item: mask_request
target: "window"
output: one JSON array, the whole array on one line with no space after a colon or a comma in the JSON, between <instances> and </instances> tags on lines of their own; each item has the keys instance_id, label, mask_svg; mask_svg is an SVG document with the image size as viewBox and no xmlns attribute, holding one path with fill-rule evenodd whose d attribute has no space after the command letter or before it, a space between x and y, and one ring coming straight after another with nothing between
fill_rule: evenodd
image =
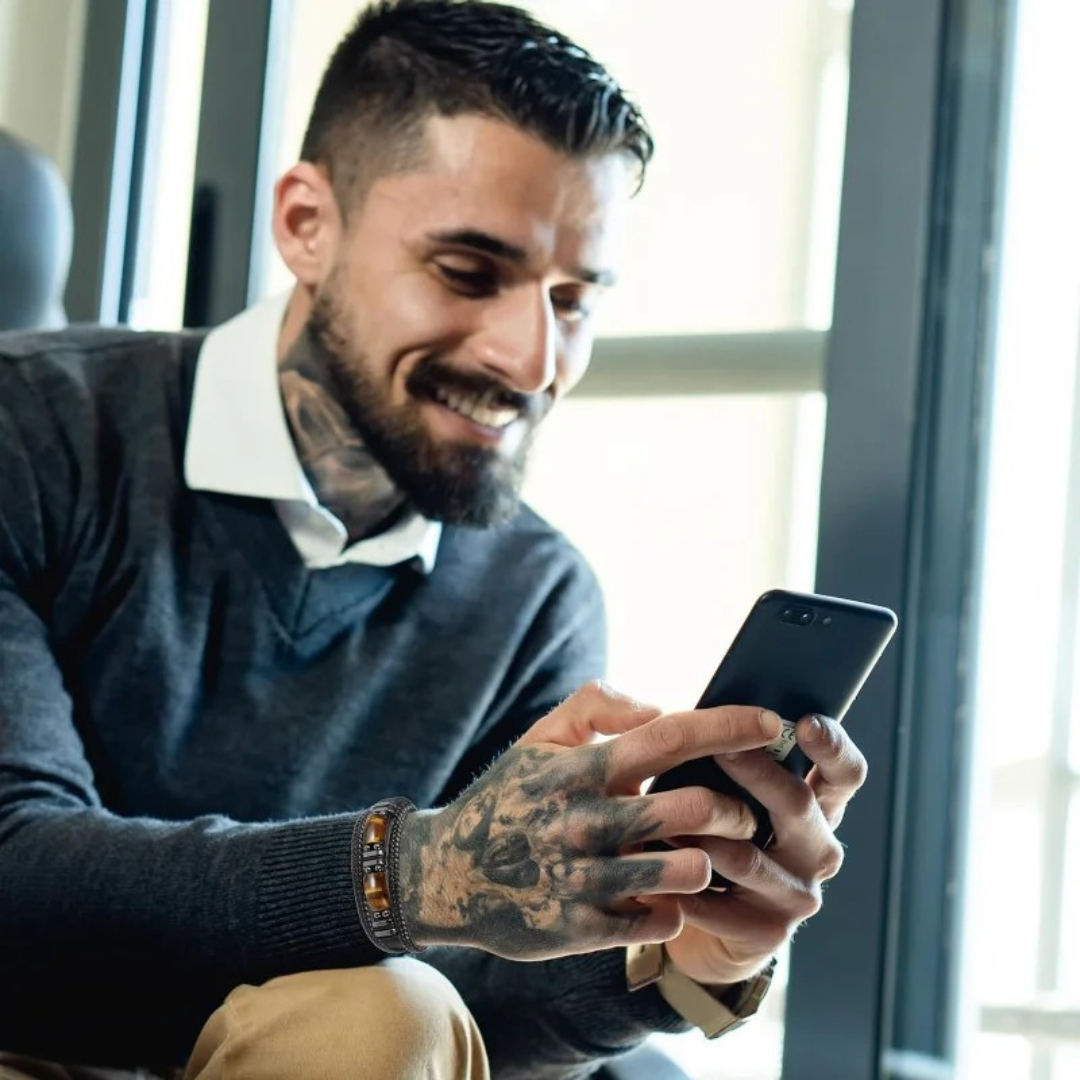
<instances>
[{"instance_id":1,"label":"window","mask_svg":"<svg viewBox=\"0 0 1080 1080\"><path fill-rule=\"evenodd\" d=\"M965 982L968 1010L965 1075L1007 1075L1018 1080L1065 1080L1080 1069L1080 938L1073 915L1080 903L1080 659L1080 383L1077 358L1080 335L1080 147L1062 135L1080 90L1080 77L1068 45L1080 36L1080 9L1046 0L1020 3L1007 178L1002 281L979 641L976 722L979 740L969 888Z\"/></svg>"}]
</instances>

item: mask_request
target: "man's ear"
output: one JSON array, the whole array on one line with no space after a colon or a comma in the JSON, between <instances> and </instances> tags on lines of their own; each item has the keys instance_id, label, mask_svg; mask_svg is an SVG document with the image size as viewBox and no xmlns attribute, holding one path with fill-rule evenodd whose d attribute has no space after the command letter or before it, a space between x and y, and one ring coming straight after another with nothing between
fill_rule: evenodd
<instances>
[{"instance_id":1,"label":"man's ear","mask_svg":"<svg viewBox=\"0 0 1080 1080\"><path fill-rule=\"evenodd\" d=\"M324 168L309 162L298 162L277 181L274 194L273 230L276 245L283 260L301 285L313 288L323 281L335 263L342 232L342 223L330 181Z\"/></svg>"}]
</instances>

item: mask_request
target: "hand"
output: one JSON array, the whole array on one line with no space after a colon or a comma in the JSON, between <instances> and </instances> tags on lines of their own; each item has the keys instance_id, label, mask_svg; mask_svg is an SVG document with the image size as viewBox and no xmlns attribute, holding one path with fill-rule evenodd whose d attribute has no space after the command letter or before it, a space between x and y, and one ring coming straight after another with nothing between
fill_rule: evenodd
<instances>
[{"instance_id":1,"label":"hand","mask_svg":"<svg viewBox=\"0 0 1080 1080\"><path fill-rule=\"evenodd\" d=\"M675 937L684 926L678 896L699 892L709 882L710 862L705 852L690 847L655 853L638 851L644 841L702 832L703 815L710 835L735 840L753 835L753 817L741 802L698 789L641 796L642 781L691 758L763 747L780 734L776 715L746 706L663 714L597 684L582 689L538 723L450 806L412 815L403 824L401 854L402 911L412 936L418 944L465 944L513 959L539 959ZM597 743L597 734L616 737Z\"/></svg>"},{"instance_id":2,"label":"hand","mask_svg":"<svg viewBox=\"0 0 1080 1080\"><path fill-rule=\"evenodd\" d=\"M717 835L693 841L708 855L714 868L735 884L727 893L707 891L678 899L685 918L685 929L665 946L673 962L683 973L700 982L720 985L738 982L755 975L803 922L821 907L821 884L839 873L844 851L833 835L851 798L866 779L866 759L837 722L806 717L797 724L796 735L802 749L815 765L806 781L792 775L760 750L719 759L722 768L767 808L776 838L764 852L747 842Z\"/></svg>"}]
</instances>

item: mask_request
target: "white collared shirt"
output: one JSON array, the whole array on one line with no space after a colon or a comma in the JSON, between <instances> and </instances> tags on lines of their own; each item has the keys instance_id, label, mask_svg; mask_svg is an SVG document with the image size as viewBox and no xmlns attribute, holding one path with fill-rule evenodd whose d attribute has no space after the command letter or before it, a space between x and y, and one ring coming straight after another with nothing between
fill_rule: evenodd
<instances>
[{"instance_id":1,"label":"white collared shirt","mask_svg":"<svg viewBox=\"0 0 1080 1080\"><path fill-rule=\"evenodd\" d=\"M211 331L201 348L196 370L184 467L186 482L191 489L272 500L282 522L307 567L324 568L351 562L387 567L416 557L426 573L433 568L442 527L414 512L383 533L348 545L347 529L335 515L320 505L297 457L280 396L277 363L278 337L290 295L285 293L258 304Z\"/></svg>"}]
</instances>

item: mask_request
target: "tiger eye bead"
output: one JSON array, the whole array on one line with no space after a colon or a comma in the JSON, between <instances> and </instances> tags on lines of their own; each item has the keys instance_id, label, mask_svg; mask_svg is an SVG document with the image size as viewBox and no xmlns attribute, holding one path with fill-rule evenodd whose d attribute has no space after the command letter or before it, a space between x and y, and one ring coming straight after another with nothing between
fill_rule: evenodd
<instances>
[{"instance_id":1,"label":"tiger eye bead","mask_svg":"<svg viewBox=\"0 0 1080 1080\"><path fill-rule=\"evenodd\" d=\"M367 820L364 833L364 844L382 844L385 840L387 819L383 814L371 814Z\"/></svg>"},{"instance_id":2,"label":"tiger eye bead","mask_svg":"<svg viewBox=\"0 0 1080 1080\"><path fill-rule=\"evenodd\" d=\"M365 898L370 908L375 911L381 911L389 909L390 901L385 873L376 873L365 874L363 886Z\"/></svg>"}]
</instances>

